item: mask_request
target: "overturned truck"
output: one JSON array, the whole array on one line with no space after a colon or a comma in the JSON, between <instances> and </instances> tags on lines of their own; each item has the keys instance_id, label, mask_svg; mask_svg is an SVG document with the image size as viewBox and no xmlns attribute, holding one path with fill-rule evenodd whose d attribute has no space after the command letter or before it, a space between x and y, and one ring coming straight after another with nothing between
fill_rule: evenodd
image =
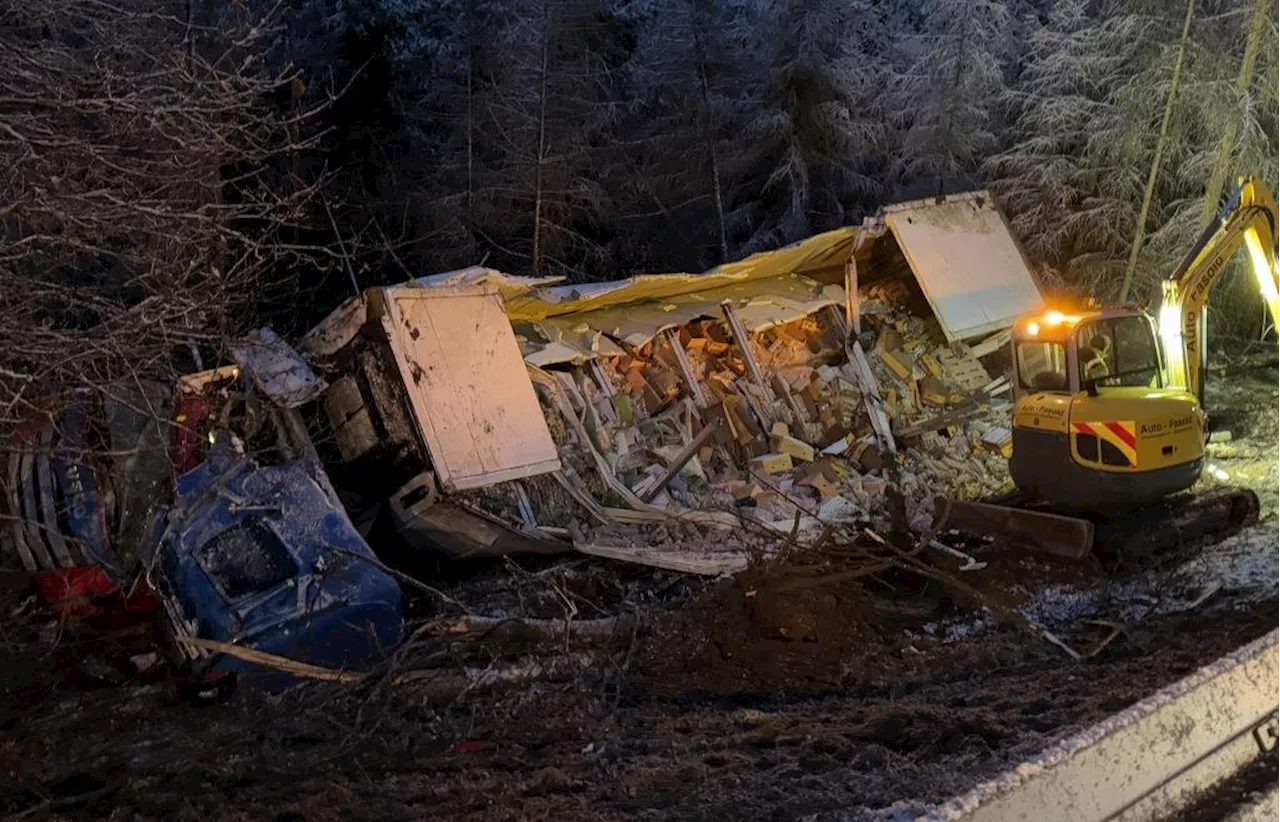
<instances>
[{"instance_id":1,"label":"overturned truck","mask_svg":"<svg viewBox=\"0 0 1280 822\"><path fill-rule=\"evenodd\" d=\"M877 218L699 274L644 275L610 283L564 284L557 278L524 278L477 267L370 290L337 310L301 342L301 351L332 384L306 413L309 428L336 487L366 530L386 526L413 549L454 558L569 549L716 574L745 563L743 517L766 535L874 516L882 509L889 463L902 463L901 485L916 518L928 515L936 485L968 497L988 495L1003 481L1010 432L994 409L1010 387L1001 362L1013 318L1044 304L1000 212L984 193L887 207ZM700 538L690 526L735 530L734 539ZM726 556L699 556L698 542L729 546ZM658 529L658 546L644 526L674 523L676 530Z\"/></svg>"},{"instance_id":2,"label":"overturned truck","mask_svg":"<svg viewBox=\"0 0 1280 822\"><path fill-rule=\"evenodd\" d=\"M71 470L84 449L75 412L57 430L31 427L11 453L5 495L15 517L5 536L18 551L46 545L44 565L23 553L24 565L55 585L68 586L77 565L106 568L104 588L132 588L130 571L155 566L171 634L197 670L234 671L245 659L206 643L242 644L328 665L356 666L374 660L400 636L400 602L382 569L430 557L457 559L572 551L709 576L738 570L796 533L885 518L890 484L905 495L907 517L929 519L933 492L985 497L1007 481L1001 353L1014 316L1041 308L1042 300L1000 213L984 194L894 205L875 219L698 274L644 275L609 283L571 284L474 268L369 290L342 306L301 341L299 354L266 329L232 347L237 364L185 377L148 430L163 461L149 498L173 499L168 511L133 517L115 540L83 516L106 512L119 470L105 486ZM326 655L326 626L356 611L374 640ZM62 557L59 546L102 543L126 560ZM160 535L144 541L140 524L159 523ZM330 543L347 547L342 557L326 556Z\"/></svg>"}]
</instances>

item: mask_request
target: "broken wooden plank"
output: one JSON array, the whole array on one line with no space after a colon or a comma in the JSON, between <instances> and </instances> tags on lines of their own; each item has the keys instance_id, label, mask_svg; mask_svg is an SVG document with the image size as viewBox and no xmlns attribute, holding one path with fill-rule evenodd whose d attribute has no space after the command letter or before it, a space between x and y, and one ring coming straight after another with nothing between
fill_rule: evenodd
<instances>
[{"instance_id":1,"label":"broken wooden plank","mask_svg":"<svg viewBox=\"0 0 1280 822\"><path fill-rule=\"evenodd\" d=\"M692 366L684 349L674 329L668 328L662 332L663 338L669 347L681 373L688 396L692 398L698 408L705 408L708 404L701 385L695 377Z\"/></svg>"},{"instance_id":2,"label":"broken wooden plank","mask_svg":"<svg viewBox=\"0 0 1280 822\"><path fill-rule=\"evenodd\" d=\"M722 312L732 332L752 380L757 385L767 394L769 387L758 362L751 344L751 339L741 322L730 300L725 300L721 305Z\"/></svg>"},{"instance_id":3,"label":"broken wooden plank","mask_svg":"<svg viewBox=\"0 0 1280 822\"><path fill-rule=\"evenodd\" d=\"M936 497L933 527L935 531L955 530L979 536L988 536L1007 539L1022 548L1073 558L1086 557L1092 549L1094 537L1094 524L1088 520L1031 510L974 502L965 502L944 497Z\"/></svg>"},{"instance_id":4,"label":"broken wooden plank","mask_svg":"<svg viewBox=\"0 0 1280 822\"><path fill-rule=\"evenodd\" d=\"M969 353L972 357L977 358L985 357L1008 344L1011 338L1012 329L1010 328L995 333L984 339L980 342L974 345L969 347Z\"/></svg>"},{"instance_id":5,"label":"broken wooden plank","mask_svg":"<svg viewBox=\"0 0 1280 822\"><path fill-rule=\"evenodd\" d=\"M519 512L524 525L529 529L536 530L538 526L529 497L520 480L515 480L513 485L517 499L518 507Z\"/></svg>"},{"instance_id":6,"label":"broken wooden plank","mask_svg":"<svg viewBox=\"0 0 1280 822\"><path fill-rule=\"evenodd\" d=\"M367 675L315 665L248 647L200 637L180 635L176 637L177 641L195 648L229 655L253 664L283 672L296 677L350 684L363 680Z\"/></svg>"},{"instance_id":7,"label":"broken wooden plank","mask_svg":"<svg viewBox=\"0 0 1280 822\"><path fill-rule=\"evenodd\" d=\"M587 366L592 377L603 394L607 397L612 398L616 392L612 382L605 371L599 359L597 358L589 361Z\"/></svg>"},{"instance_id":8,"label":"broken wooden plank","mask_svg":"<svg viewBox=\"0 0 1280 822\"><path fill-rule=\"evenodd\" d=\"M711 419L694 437L672 460L668 465L665 472L647 489L638 496L642 501L648 503L661 492L715 432L723 416L717 414L712 415Z\"/></svg>"},{"instance_id":9,"label":"broken wooden plank","mask_svg":"<svg viewBox=\"0 0 1280 822\"><path fill-rule=\"evenodd\" d=\"M880 394L879 387L860 343L852 340L846 347L848 361L853 365L855 377L874 430L884 450L891 454L896 453L896 446L884 402Z\"/></svg>"},{"instance_id":10,"label":"broken wooden plank","mask_svg":"<svg viewBox=\"0 0 1280 822\"><path fill-rule=\"evenodd\" d=\"M781 375L774 373L774 385L775 393L785 401L793 415L797 431L803 431L806 423L806 417L801 410L797 401L785 379Z\"/></svg>"},{"instance_id":11,"label":"broken wooden plank","mask_svg":"<svg viewBox=\"0 0 1280 822\"><path fill-rule=\"evenodd\" d=\"M848 342L850 330L855 338L861 335L861 310L857 255L867 239L872 225L872 218L865 218L854 239L844 271L845 307L845 341Z\"/></svg>"},{"instance_id":12,"label":"broken wooden plank","mask_svg":"<svg viewBox=\"0 0 1280 822\"><path fill-rule=\"evenodd\" d=\"M936 431L967 420L983 411L975 402L943 413L904 428L897 433L899 437L917 436L928 431Z\"/></svg>"}]
</instances>

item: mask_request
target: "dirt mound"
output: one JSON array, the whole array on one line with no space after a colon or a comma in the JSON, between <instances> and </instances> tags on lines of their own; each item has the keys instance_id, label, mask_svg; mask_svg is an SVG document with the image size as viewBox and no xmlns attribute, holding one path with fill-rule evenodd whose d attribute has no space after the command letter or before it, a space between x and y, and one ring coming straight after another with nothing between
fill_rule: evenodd
<instances>
[{"instance_id":1,"label":"dirt mound","mask_svg":"<svg viewBox=\"0 0 1280 822\"><path fill-rule=\"evenodd\" d=\"M903 626L922 622L948 604L933 599L889 600L872 595L859 581L839 578L840 572L802 566L751 569L717 586L695 602L658 618L640 640L633 666L635 686L648 695L822 693L846 686L852 677L863 678L880 668L905 644Z\"/></svg>"}]
</instances>

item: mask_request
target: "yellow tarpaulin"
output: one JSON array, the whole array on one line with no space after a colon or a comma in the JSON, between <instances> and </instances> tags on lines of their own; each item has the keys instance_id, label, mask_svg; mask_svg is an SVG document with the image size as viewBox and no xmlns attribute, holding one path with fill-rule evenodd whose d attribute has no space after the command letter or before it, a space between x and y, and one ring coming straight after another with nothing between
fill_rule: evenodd
<instances>
[{"instance_id":1,"label":"yellow tarpaulin","mask_svg":"<svg viewBox=\"0 0 1280 822\"><path fill-rule=\"evenodd\" d=\"M829 305L844 305L844 289L840 286L824 285L802 277L774 275L767 279L760 279L670 296L663 299L576 313L531 323L535 326L574 324L575 334L551 338L552 343L573 343L573 339L596 339L590 332L603 336L597 339L615 339L632 346L644 345L667 328L675 328L701 318L722 318L722 302L731 301L746 330L754 333L803 318ZM558 346L555 355L542 351L526 354L526 361L533 363L569 352ZM609 356L615 353L601 348L590 349L580 343L575 346L585 354L591 349L595 355Z\"/></svg>"},{"instance_id":2,"label":"yellow tarpaulin","mask_svg":"<svg viewBox=\"0 0 1280 822\"><path fill-rule=\"evenodd\" d=\"M781 249L758 253L739 261L725 264L701 274L673 274L639 275L621 281L550 287L514 296L507 300L507 311L512 320L538 320L565 314L578 314L636 303L671 300L675 297L753 281L820 270L843 264L850 253L859 228L850 226L820 234Z\"/></svg>"}]
</instances>

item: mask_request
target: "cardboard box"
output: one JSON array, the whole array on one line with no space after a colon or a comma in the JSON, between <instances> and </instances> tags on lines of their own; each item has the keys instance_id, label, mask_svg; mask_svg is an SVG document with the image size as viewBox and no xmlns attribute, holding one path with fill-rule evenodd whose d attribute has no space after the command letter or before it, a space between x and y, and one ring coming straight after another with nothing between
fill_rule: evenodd
<instances>
[{"instance_id":1,"label":"cardboard box","mask_svg":"<svg viewBox=\"0 0 1280 822\"><path fill-rule=\"evenodd\" d=\"M791 456L785 453L768 453L749 459L749 466L755 472L767 474L783 474L792 470L793 464Z\"/></svg>"},{"instance_id":2,"label":"cardboard box","mask_svg":"<svg viewBox=\"0 0 1280 822\"><path fill-rule=\"evenodd\" d=\"M810 445L793 437L786 435L774 435L769 439L775 452L787 454L793 458L812 463L815 458L815 449Z\"/></svg>"},{"instance_id":3,"label":"cardboard box","mask_svg":"<svg viewBox=\"0 0 1280 822\"><path fill-rule=\"evenodd\" d=\"M914 365L909 356L900 350L892 350L883 348L879 351L881 359L892 372L900 379L905 381L911 378L914 370Z\"/></svg>"},{"instance_id":4,"label":"cardboard box","mask_svg":"<svg viewBox=\"0 0 1280 822\"><path fill-rule=\"evenodd\" d=\"M848 456L849 460L858 465L862 471L870 472L882 468L884 464L883 457L878 447L866 441L861 440L853 444Z\"/></svg>"},{"instance_id":5,"label":"cardboard box","mask_svg":"<svg viewBox=\"0 0 1280 822\"><path fill-rule=\"evenodd\" d=\"M803 478L800 482L801 485L805 485L813 488L818 491L821 496L826 497L832 497L839 496L839 490L834 483L830 480L821 472L816 472Z\"/></svg>"},{"instance_id":6,"label":"cardboard box","mask_svg":"<svg viewBox=\"0 0 1280 822\"><path fill-rule=\"evenodd\" d=\"M1007 459L1012 457L1012 431L1007 428L992 428L982 436L982 445L988 450L999 453Z\"/></svg>"},{"instance_id":7,"label":"cardboard box","mask_svg":"<svg viewBox=\"0 0 1280 822\"><path fill-rule=\"evenodd\" d=\"M937 407L943 407L949 404L951 399L951 394L941 380L931 375L920 381L919 386L921 398L925 404Z\"/></svg>"},{"instance_id":8,"label":"cardboard box","mask_svg":"<svg viewBox=\"0 0 1280 822\"><path fill-rule=\"evenodd\" d=\"M652 362L646 370L646 377L660 396L667 398L675 397L680 392L680 378L676 372Z\"/></svg>"}]
</instances>

